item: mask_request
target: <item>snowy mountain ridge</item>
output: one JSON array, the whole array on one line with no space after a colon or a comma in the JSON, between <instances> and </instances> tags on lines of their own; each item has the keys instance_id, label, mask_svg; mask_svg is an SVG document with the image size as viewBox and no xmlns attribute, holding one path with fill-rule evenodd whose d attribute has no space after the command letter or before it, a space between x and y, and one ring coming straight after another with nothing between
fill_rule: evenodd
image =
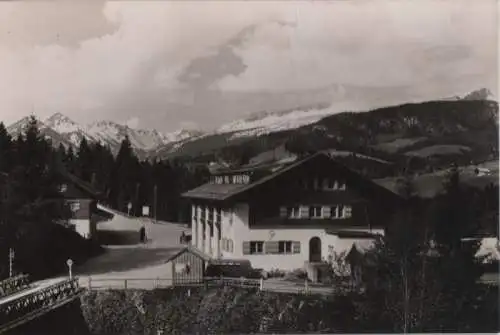
<instances>
[{"instance_id":1,"label":"snowy mountain ridge","mask_svg":"<svg viewBox=\"0 0 500 335\"><path fill-rule=\"evenodd\" d=\"M77 148L83 138L90 142L98 142L105 146L109 146L113 151L118 149L123 140L127 135L133 148L146 151L152 150L164 144L177 142L193 137L201 135L201 132L182 129L171 133L163 134L156 130L137 129L133 129L127 126L110 121L100 121L94 122L88 125L82 125L77 123L68 117L61 113L56 113L42 121L38 119L38 124L40 131L45 137L50 139L57 145L62 144L66 147L72 146ZM29 121L29 117L25 117L6 128L13 137L19 135L25 128Z\"/></svg>"}]
</instances>

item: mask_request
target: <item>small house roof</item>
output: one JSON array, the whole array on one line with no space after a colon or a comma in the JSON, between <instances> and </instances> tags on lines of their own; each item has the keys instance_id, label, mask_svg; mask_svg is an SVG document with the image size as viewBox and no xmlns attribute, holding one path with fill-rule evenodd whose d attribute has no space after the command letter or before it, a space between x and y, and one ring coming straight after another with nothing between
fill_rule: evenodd
<instances>
[{"instance_id":1,"label":"small house roof","mask_svg":"<svg viewBox=\"0 0 500 335\"><path fill-rule=\"evenodd\" d=\"M200 250L191 246L181 247L177 252L175 252L164 262L167 263L175 259L181 255L186 252L189 252L197 256L203 260L205 261L209 261L212 259L211 257Z\"/></svg>"}]
</instances>

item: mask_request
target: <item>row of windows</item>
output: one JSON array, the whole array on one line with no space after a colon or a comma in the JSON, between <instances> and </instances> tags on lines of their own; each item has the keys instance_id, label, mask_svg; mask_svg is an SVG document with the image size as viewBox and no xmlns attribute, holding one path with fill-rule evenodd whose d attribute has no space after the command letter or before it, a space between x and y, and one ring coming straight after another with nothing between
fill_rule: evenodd
<instances>
[{"instance_id":1,"label":"row of windows","mask_svg":"<svg viewBox=\"0 0 500 335\"><path fill-rule=\"evenodd\" d=\"M312 206L295 206L287 207L286 210L282 210L281 216L293 219L306 218L333 219L343 219L352 217L352 207L349 205L342 205L326 206L314 205Z\"/></svg>"},{"instance_id":2,"label":"row of windows","mask_svg":"<svg viewBox=\"0 0 500 335\"><path fill-rule=\"evenodd\" d=\"M304 189L322 190L333 191L342 190L346 190L346 184L344 181L340 181L330 178L315 178L311 180L305 180L302 182Z\"/></svg>"},{"instance_id":3,"label":"row of windows","mask_svg":"<svg viewBox=\"0 0 500 335\"><path fill-rule=\"evenodd\" d=\"M205 206L207 207L195 206L193 212L193 221L197 221L199 219L197 218L205 219L210 222L214 221L219 224L221 223L222 215L222 209L220 208L216 208Z\"/></svg>"},{"instance_id":4,"label":"row of windows","mask_svg":"<svg viewBox=\"0 0 500 335\"><path fill-rule=\"evenodd\" d=\"M250 241L248 242L243 242L243 254L295 254L300 253L300 241Z\"/></svg>"},{"instance_id":5,"label":"row of windows","mask_svg":"<svg viewBox=\"0 0 500 335\"><path fill-rule=\"evenodd\" d=\"M212 183L219 184L249 184L250 182L250 177L247 175L226 175L224 176L216 176L212 177Z\"/></svg>"}]
</instances>

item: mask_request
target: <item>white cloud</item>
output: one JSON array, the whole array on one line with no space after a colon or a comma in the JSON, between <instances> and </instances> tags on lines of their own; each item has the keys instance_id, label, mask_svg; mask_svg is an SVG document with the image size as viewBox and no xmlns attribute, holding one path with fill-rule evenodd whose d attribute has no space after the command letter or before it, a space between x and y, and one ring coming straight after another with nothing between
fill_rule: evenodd
<instances>
[{"instance_id":1,"label":"white cloud","mask_svg":"<svg viewBox=\"0 0 500 335\"><path fill-rule=\"evenodd\" d=\"M1 2L0 8L0 120L9 123L33 111L43 117L59 111L78 121L87 122L103 118L121 120L140 118L141 125L170 130L190 120L202 125L214 126L256 108L266 108L271 104L260 95L244 95L253 91L306 90L340 83L364 86L406 86L418 97L450 95L484 86L495 89L496 81L496 0L473 2L460 0L436 1L421 0L417 2L400 1L298 2L271 1L239 2L122 1L65 3ZM205 68L202 74L217 80L200 91L177 80L182 71L193 61L211 55L217 58L219 47L253 24L256 28L242 37L235 51L246 67L240 75L215 75ZM411 96L399 96L402 102Z\"/></svg>"}]
</instances>

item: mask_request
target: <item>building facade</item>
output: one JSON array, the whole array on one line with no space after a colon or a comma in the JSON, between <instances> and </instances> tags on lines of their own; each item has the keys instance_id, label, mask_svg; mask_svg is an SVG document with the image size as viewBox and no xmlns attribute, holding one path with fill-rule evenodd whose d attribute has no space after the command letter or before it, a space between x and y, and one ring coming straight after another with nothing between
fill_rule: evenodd
<instances>
[{"instance_id":1,"label":"building facade","mask_svg":"<svg viewBox=\"0 0 500 335\"><path fill-rule=\"evenodd\" d=\"M89 185L75 176L65 172L61 172L64 181L59 186L60 197L67 205L70 211L70 216L67 223L68 227L78 233L83 237L89 239L93 238L96 234L97 230L97 221L99 220L97 205L99 194Z\"/></svg>"},{"instance_id":2,"label":"building facade","mask_svg":"<svg viewBox=\"0 0 500 335\"><path fill-rule=\"evenodd\" d=\"M327 154L319 153L290 164L251 168L215 173L210 182L184 194L192 202L192 245L215 259L248 259L254 268L292 270L326 262L332 255L348 252L354 247L364 249L379 235L383 234L390 211L401 199L395 194L337 163Z\"/></svg>"}]
</instances>

